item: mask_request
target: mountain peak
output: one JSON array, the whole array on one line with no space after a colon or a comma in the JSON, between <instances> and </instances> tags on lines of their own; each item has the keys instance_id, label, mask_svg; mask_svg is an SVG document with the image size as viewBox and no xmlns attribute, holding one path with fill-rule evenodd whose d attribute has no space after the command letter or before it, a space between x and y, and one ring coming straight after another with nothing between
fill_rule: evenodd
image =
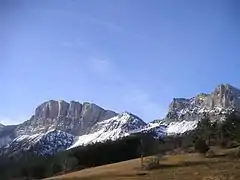
<instances>
[{"instance_id":1,"label":"mountain peak","mask_svg":"<svg viewBox=\"0 0 240 180\"><path fill-rule=\"evenodd\" d=\"M239 89L232 85L227 83L223 84L216 85L218 86L214 89L222 89L222 88L235 90L240 91L240 89Z\"/></svg>"},{"instance_id":2,"label":"mountain peak","mask_svg":"<svg viewBox=\"0 0 240 180\"><path fill-rule=\"evenodd\" d=\"M106 110L95 104L87 102L81 103L74 101L67 102L63 100L51 100L45 102L41 104L36 108L35 113L30 120L18 126L17 130L17 134L30 134L43 133L47 132L51 130L60 130L69 133L73 135L80 135L88 133L93 125L104 120L111 118L117 115L114 111Z\"/></svg>"},{"instance_id":3,"label":"mountain peak","mask_svg":"<svg viewBox=\"0 0 240 180\"><path fill-rule=\"evenodd\" d=\"M204 114L208 114L216 119L220 119L224 118L223 115L232 112L233 108L235 110L240 110L240 90L233 86L229 84L221 84L217 86L216 87L211 94L203 93L201 93L189 99L183 98L174 98L170 105L169 106L169 110L165 119L167 119L170 121L180 121L187 120L189 121L200 120Z\"/></svg>"},{"instance_id":4,"label":"mountain peak","mask_svg":"<svg viewBox=\"0 0 240 180\"><path fill-rule=\"evenodd\" d=\"M123 111L123 112L118 115L125 116L137 116L128 111Z\"/></svg>"},{"instance_id":5,"label":"mountain peak","mask_svg":"<svg viewBox=\"0 0 240 180\"><path fill-rule=\"evenodd\" d=\"M240 90L237 88L229 84L221 84L217 86L211 94L211 98L209 102L210 106L213 107L215 106L223 108L229 108L240 109Z\"/></svg>"},{"instance_id":6,"label":"mountain peak","mask_svg":"<svg viewBox=\"0 0 240 180\"><path fill-rule=\"evenodd\" d=\"M104 111L105 110L101 107L93 103L88 102L84 102L81 104L80 102L76 101L72 101L68 102L63 100L50 100L44 102L37 107L35 111L35 119L55 119L61 117L72 117L79 118L81 115L81 113L84 114L88 111L91 110L96 111L100 110Z\"/></svg>"},{"instance_id":7,"label":"mountain peak","mask_svg":"<svg viewBox=\"0 0 240 180\"><path fill-rule=\"evenodd\" d=\"M230 91L232 93L240 93L240 89L239 89L232 85L225 83L227 84L219 84L215 89L215 91Z\"/></svg>"}]
</instances>

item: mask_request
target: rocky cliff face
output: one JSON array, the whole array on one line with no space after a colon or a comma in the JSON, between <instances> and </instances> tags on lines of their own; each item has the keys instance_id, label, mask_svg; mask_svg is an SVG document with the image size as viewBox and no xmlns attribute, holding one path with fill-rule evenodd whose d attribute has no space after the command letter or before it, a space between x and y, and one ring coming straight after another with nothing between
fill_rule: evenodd
<instances>
[{"instance_id":1,"label":"rocky cliff face","mask_svg":"<svg viewBox=\"0 0 240 180\"><path fill-rule=\"evenodd\" d=\"M97 123L113 117L117 115L115 112L108 110L103 109L95 104L86 102L82 104L73 100L69 103L65 101L57 101L51 100L41 104L36 108L35 113L29 120L19 125L15 126L0 126L0 147L3 153L9 153L13 154L22 150L27 150L34 149L37 153L36 148L39 149L39 154L53 153L58 151L64 149L68 148L73 142L76 137L86 134L90 133L91 128Z\"/></svg>"},{"instance_id":2,"label":"rocky cliff face","mask_svg":"<svg viewBox=\"0 0 240 180\"><path fill-rule=\"evenodd\" d=\"M210 94L199 94L189 99L179 98L174 98L172 102L169 107L169 111L166 117L167 120L181 121L182 120L195 120L200 118L204 115L206 114L210 116L214 119L224 118L224 114L229 114L231 111L236 110L240 110L240 90L228 84L222 84L218 86L217 86L214 91Z\"/></svg>"},{"instance_id":3,"label":"rocky cliff face","mask_svg":"<svg viewBox=\"0 0 240 180\"><path fill-rule=\"evenodd\" d=\"M204 116L208 116L214 121L216 120L221 121L225 119L227 115L234 111L240 111L240 90L228 84L221 84L216 87L211 94L202 93L188 99L186 98L174 98L172 102L170 103L168 112L166 116L163 120L157 120L153 123L159 123L168 126L168 133L181 133L190 130L194 129L196 126L198 121L202 119Z\"/></svg>"},{"instance_id":4,"label":"rocky cliff face","mask_svg":"<svg viewBox=\"0 0 240 180\"><path fill-rule=\"evenodd\" d=\"M228 84L222 84L218 86L217 87L210 95L210 96L207 101L209 107L211 108L218 107L227 109L232 108L237 109L235 110L240 110L240 90Z\"/></svg>"},{"instance_id":5,"label":"rocky cliff face","mask_svg":"<svg viewBox=\"0 0 240 180\"><path fill-rule=\"evenodd\" d=\"M45 102L36 108L35 113L31 118L31 119L18 126L16 130L16 135L31 134L42 133L47 132L51 130L58 130L66 132L75 135L80 135L88 133L91 127L96 123L112 117L118 114L114 112L109 110L105 110L95 104L86 102L82 104L78 102L72 101L68 103L64 101L54 101L53 100Z\"/></svg>"}]
</instances>

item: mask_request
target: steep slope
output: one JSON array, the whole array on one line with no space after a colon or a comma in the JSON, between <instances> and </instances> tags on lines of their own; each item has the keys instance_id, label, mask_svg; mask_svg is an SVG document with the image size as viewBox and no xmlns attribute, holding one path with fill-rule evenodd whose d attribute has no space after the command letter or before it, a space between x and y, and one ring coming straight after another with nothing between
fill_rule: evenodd
<instances>
[{"instance_id":1,"label":"steep slope","mask_svg":"<svg viewBox=\"0 0 240 180\"><path fill-rule=\"evenodd\" d=\"M174 98L172 102L170 103L168 112L166 116L163 120L156 120L152 123L158 123L162 125L167 125L167 134L182 133L194 129L196 126L198 121L207 116L213 121L217 120L222 122L226 117L227 115L234 111L240 111L240 90L228 84L222 84L217 86L211 94L207 94L203 93L197 95L189 99L183 98Z\"/></svg>"},{"instance_id":2,"label":"steep slope","mask_svg":"<svg viewBox=\"0 0 240 180\"><path fill-rule=\"evenodd\" d=\"M152 136L156 137L154 138L159 138L166 135L166 132L167 126L164 125L157 122L155 123L156 122L151 122L149 123L145 126L140 129L136 130L134 133L147 133L152 134Z\"/></svg>"},{"instance_id":3,"label":"steep slope","mask_svg":"<svg viewBox=\"0 0 240 180\"><path fill-rule=\"evenodd\" d=\"M116 115L116 113L112 111L106 110L100 107L95 104L86 102L82 104L78 102L72 101L68 103L64 101L55 101L51 100L44 103L37 107L34 114L29 121L24 122L24 123L19 125L16 130L17 135L22 135L27 134L29 135L39 133L44 133L53 130L58 130L66 132L75 135L80 135L88 133L92 126L96 123L112 117Z\"/></svg>"},{"instance_id":4,"label":"steep slope","mask_svg":"<svg viewBox=\"0 0 240 180\"><path fill-rule=\"evenodd\" d=\"M115 140L125 136L127 136L140 130L145 126L146 126L146 123L142 120L136 116L130 113L126 112L123 113L118 115L114 117L107 120L105 120L95 124L91 129L90 133L82 136L79 136L76 141L70 148L72 148L77 146L84 145L97 142L103 142L109 140Z\"/></svg>"},{"instance_id":5,"label":"steep slope","mask_svg":"<svg viewBox=\"0 0 240 180\"><path fill-rule=\"evenodd\" d=\"M23 151L30 151L38 155L49 155L54 154L62 150L64 150L68 148L74 141L75 136L65 132L56 130L55 130L44 133L43 133L31 135L23 135L19 136L11 141L9 144L2 149L2 153L5 154L12 155L20 153Z\"/></svg>"}]
</instances>

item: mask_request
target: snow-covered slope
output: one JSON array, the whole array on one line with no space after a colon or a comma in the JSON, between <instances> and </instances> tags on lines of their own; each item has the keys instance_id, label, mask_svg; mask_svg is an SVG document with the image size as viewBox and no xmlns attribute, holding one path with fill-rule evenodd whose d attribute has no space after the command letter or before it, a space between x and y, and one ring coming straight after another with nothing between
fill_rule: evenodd
<instances>
[{"instance_id":1,"label":"snow-covered slope","mask_svg":"<svg viewBox=\"0 0 240 180\"><path fill-rule=\"evenodd\" d=\"M167 135L167 126L164 125L157 122L156 123L152 122L149 123L145 126L140 129L139 129L135 132L150 133L154 136L154 137L159 138L163 136Z\"/></svg>"},{"instance_id":2,"label":"snow-covered slope","mask_svg":"<svg viewBox=\"0 0 240 180\"><path fill-rule=\"evenodd\" d=\"M182 120L197 120L195 119L201 120L202 116L207 115L217 120L223 120L227 114L228 114L235 110L239 111L240 109L240 90L228 84L222 84L218 86L217 86L211 94L206 94L202 93L195 96L189 99L179 98L174 98L172 102L169 107L169 111L166 117L166 119L170 119L169 120L173 119L181 121Z\"/></svg>"},{"instance_id":3,"label":"snow-covered slope","mask_svg":"<svg viewBox=\"0 0 240 180\"><path fill-rule=\"evenodd\" d=\"M211 94L202 93L195 96L189 99L183 98L174 98L172 102L170 103L168 112L165 118L161 120L156 120L151 123L165 125L167 134L179 134L195 129L197 125L198 121L207 116L213 121L221 121L225 120L226 116L230 114L235 111L240 111L240 90L228 84L222 84L217 86Z\"/></svg>"},{"instance_id":4,"label":"snow-covered slope","mask_svg":"<svg viewBox=\"0 0 240 180\"><path fill-rule=\"evenodd\" d=\"M198 120L192 121L186 121L184 120L180 122L173 122L169 123L167 127L166 132L168 135L177 134L186 133L184 132L190 131L196 128L197 126Z\"/></svg>"},{"instance_id":5,"label":"snow-covered slope","mask_svg":"<svg viewBox=\"0 0 240 180\"><path fill-rule=\"evenodd\" d=\"M10 155L18 153L24 151L30 151L34 153L34 154L43 155L47 155L54 154L62 150L64 150L68 148L73 143L75 136L72 135L62 131L54 130L55 131L50 131L45 133L41 133L32 135L21 135L9 142L9 144L2 149L2 153L5 153Z\"/></svg>"},{"instance_id":6,"label":"snow-covered slope","mask_svg":"<svg viewBox=\"0 0 240 180\"><path fill-rule=\"evenodd\" d=\"M75 137L75 136L65 132L57 130L49 132L48 133L43 135L39 141L37 143L34 148L34 150L35 154L44 155L55 154L60 151L64 150L70 147L74 141Z\"/></svg>"},{"instance_id":7,"label":"snow-covered slope","mask_svg":"<svg viewBox=\"0 0 240 180\"><path fill-rule=\"evenodd\" d=\"M70 148L83 145L99 142L103 142L109 140L116 140L120 138L124 137L136 132L136 130L142 129L146 124L146 123L136 116L130 113L126 112L123 113L118 115L114 117L107 120L105 120L94 125L91 130L90 133L82 136L79 136L76 141Z\"/></svg>"}]
</instances>

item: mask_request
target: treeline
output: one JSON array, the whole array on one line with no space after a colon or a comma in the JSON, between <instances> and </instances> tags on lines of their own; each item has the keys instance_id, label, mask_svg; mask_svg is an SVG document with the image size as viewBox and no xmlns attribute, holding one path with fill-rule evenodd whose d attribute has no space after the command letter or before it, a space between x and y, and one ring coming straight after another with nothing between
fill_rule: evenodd
<instances>
[{"instance_id":1,"label":"treeline","mask_svg":"<svg viewBox=\"0 0 240 180\"><path fill-rule=\"evenodd\" d=\"M42 157L34 155L34 153L30 151L21 153L16 156L13 156L9 158L3 157L0 158L0 179L8 179L19 178L19 177L28 179L33 178L43 178L48 177L59 174L91 167L112 163L118 162L135 158L140 157L141 154L150 155L156 153L158 149L163 142L155 139L149 135L140 134L131 136L115 141L108 141L104 143L98 143L90 145L78 147L70 150L59 153L54 156Z\"/></svg>"},{"instance_id":2,"label":"treeline","mask_svg":"<svg viewBox=\"0 0 240 180\"><path fill-rule=\"evenodd\" d=\"M194 132L194 136L195 140L200 140L198 139L205 141L208 146L215 145L219 145L223 147L229 148L235 146L237 146L240 141L240 116L236 113L232 113L223 121L216 121L212 122L209 117L207 117L203 118L200 122L199 121L197 127Z\"/></svg>"},{"instance_id":3,"label":"treeline","mask_svg":"<svg viewBox=\"0 0 240 180\"><path fill-rule=\"evenodd\" d=\"M199 121L195 130L191 131L185 133L180 135L168 136L164 138L165 144L162 148L169 149L179 149L186 150L190 148L188 147L196 147L194 148L200 151L198 152L206 152L209 148L211 146L220 146L223 148L231 148L236 147L240 145L240 115L235 112L233 112L233 113L227 116L225 120L221 120L211 121L210 117L206 115Z\"/></svg>"}]
</instances>

